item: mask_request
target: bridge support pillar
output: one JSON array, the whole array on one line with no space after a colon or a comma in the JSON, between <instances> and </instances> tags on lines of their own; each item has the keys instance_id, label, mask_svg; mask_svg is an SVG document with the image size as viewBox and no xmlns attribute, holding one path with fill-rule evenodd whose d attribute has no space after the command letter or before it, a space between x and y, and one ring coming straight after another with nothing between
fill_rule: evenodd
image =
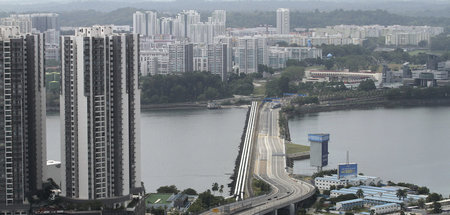
<instances>
[{"instance_id":1,"label":"bridge support pillar","mask_svg":"<svg viewBox=\"0 0 450 215\"><path fill-rule=\"evenodd\" d=\"M289 209L289 214L291 215L295 215L295 204L290 204Z\"/></svg>"},{"instance_id":2,"label":"bridge support pillar","mask_svg":"<svg viewBox=\"0 0 450 215\"><path fill-rule=\"evenodd\" d=\"M275 209L272 214L274 215L278 215L278 209Z\"/></svg>"}]
</instances>

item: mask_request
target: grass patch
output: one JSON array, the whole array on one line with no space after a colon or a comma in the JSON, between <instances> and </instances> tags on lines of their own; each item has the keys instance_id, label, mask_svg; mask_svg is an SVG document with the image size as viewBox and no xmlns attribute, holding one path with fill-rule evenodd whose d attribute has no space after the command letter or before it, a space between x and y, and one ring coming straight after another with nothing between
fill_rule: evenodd
<instances>
[{"instance_id":1,"label":"grass patch","mask_svg":"<svg viewBox=\"0 0 450 215\"><path fill-rule=\"evenodd\" d=\"M266 82L257 82L257 84L254 84L254 88L253 93L255 96L265 96L266 90Z\"/></svg>"},{"instance_id":2,"label":"grass patch","mask_svg":"<svg viewBox=\"0 0 450 215\"><path fill-rule=\"evenodd\" d=\"M430 54L437 55L441 55L445 53L447 51L441 51L433 50L435 51L427 50L413 50L415 51L410 51L407 53L413 56L418 55L420 53Z\"/></svg>"},{"instance_id":3,"label":"grass patch","mask_svg":"<svg viewBox=\"0 0 450 215\"><path fill-rule=\"evenodd\" d=\"M301 145L292 143L287 143L285 144L286 146L286 154L292 154L302 152L310 151L310 146Z\"/></svg>"}]
</instances>

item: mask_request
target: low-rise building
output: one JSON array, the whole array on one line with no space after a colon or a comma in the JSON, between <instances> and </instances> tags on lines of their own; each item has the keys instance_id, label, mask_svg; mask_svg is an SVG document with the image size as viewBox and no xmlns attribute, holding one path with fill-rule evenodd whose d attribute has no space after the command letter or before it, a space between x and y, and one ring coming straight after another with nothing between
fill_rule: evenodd
<instances>
[{"instance_id":1,"label":"low-rise building","mask_svg":"<svg viewBox=\"0 0 450 215\"><path fill-rule=\"evenodd\" d=\"M148 195L147 196L145 200L147 209L148 208L154 208L175 209L182 212L188 211L187 210L190 206L198 197L199 196L193 195L189 195L182 193L175 194L169 193L152 193Z\"/></svg>"},{"instance_id":2,"label":"low-rise building","mask_svg":"<svg viewBox=\"0 0 450 215\"><path fill-rule=\"evenodd\" d=\"M386 204L373 206L369 209L372 211L376 214L383 214L396 212L401 210L401 206L399 204L393 203L388 203Z\"/></svg>"},{"instance_id":3,"label":"low-rise building","mask_svg":"<svg viewBox=\"0 0 450 215\"><path fill-rule=\"evenodd\" d=\"M330 197L337 197L341 195L352 194L356 194L360 188L363 192L365 203L371 205L377 205L389 203L395 203L399 204L418 201L420 199L424 199L428 196L424 195L420 195L408 194L407 197L400 199L397 197L396 192L401 188L397 187L384 187L366 186L361 186L347 188L343 188L339 190L331 190Z\"/></svg>"},{"instance_id":4,"label":"low-rise building","mask_svg":"<svg viewBox=\"0 0 450 215\"><path fill-rule=\"evenodd\" d=\"M336 210L343 211L352 210L354 208L359 207L363 207L365 202L364 199L354 199L350 200L339 202L336 203Z\"/></svg>"},{"instance_id":5,"label":"low-rise building","mask_svg":"<svg viewBox=\"0 0 450 215\"><path fill-rule=\"evenodd\" d=\"M348 70L339 71L323 70L307 70L309 71L305 71L305 77L303 78L303 82L308 82L341 81L345 83L358 83L362 81L367 79L371 79L375 81L378 81L382 79L382 73L364 72L366 71L355 72L351 72Z\"/></svg>"},{"instance_id":6,"label":"low-rise building","mask_svg":"<svg viewBox=\"0 0 450 215\"><path fill-rule=\"evenodd\" d=\"M336 186L334 187L342 186L346 186L350 185L354 186L358 186L362 184L366 185L377 184L381 182L381 180L379 177L358 175L358 176L354 178L344 179L338 179L338 175L331 175L333 176L316 177L315 180L315 186L316 186L321 190L329 190L331 186Z\"/></svg>"}]
</instances>

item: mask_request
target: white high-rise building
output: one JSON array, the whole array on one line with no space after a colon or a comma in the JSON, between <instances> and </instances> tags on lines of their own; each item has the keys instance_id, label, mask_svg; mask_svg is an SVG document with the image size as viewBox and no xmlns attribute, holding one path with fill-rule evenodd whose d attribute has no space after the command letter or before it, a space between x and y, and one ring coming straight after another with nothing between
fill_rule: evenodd
<instances>
[{"instance_id":1,"label":"white high-rise building","mask_svg":"<svg viewBox=\"0 0 450 215\"><path fill-rule=\"evenodd\" d=\"M133 33L138 34L145 36L153 36L159 34L160 29L158 24L157 13L152 11L148 11L142 12L138 11L133 14Z\"/></svg>"},{"instance_id":2,"label":"white high-rise building","mask_svg":"<svg viewBox=\"0 0 450 215\"><path fill-rule=\"evenodd\" d=\"M236 62L239 68L239 72L247 73L251 73L258 72L258 64L264 65L268 65L268 50L267 41L265 37L259 36L249 37L251 36L246 36L238 38L238 43L236 49L236 55L235 53Z\"/></svg>"},{"instance_id":3,"label":"white high-rise building","mask_svg":"<svg viewBox=\"0 0 450 215\"><path fill-rule=\"evenodd\" d=\"M62 36L61 43L62 64L60 105L61 115L61 136L62 180L61 184L62 195L74 199L108 199L108 204L112 203L115 207L126 204L123 199L131 200L130 195L142 193L140 163L140 105L139 70L139 36L135 34L121 34L113 33L111 26L95 26L93 27L79 28L74 36Z\"/></svg>"},{"instance_id":4,"label":"white high-rise building","mask_svg":"<svg viewBox=\"0 0 450 215\"><path fill-rule=\"evenodd\" d=\"M236 50L237 65L239 66L239 72L242 73L248 74L249 73L253 73L257 72L257 63L258 65L257 56L257 41L255 38L251 37L241 37L243 38L239 38Z\"/></svg>"},{"instance_id":5,"label":"white high-rise building","mask_svg":"<svg viewBox=\"0 0 450 215\"><path fill-rule=\"evenodd\" d=\"M224 10L214 10L211 17L212 17L212 22L215 23L221 23L225 24L226 22L226 11Z\"/></svg>"},{"instance_id":6,"label":"white high-rise building","mask_svg":"<svg viewBox=\"0 0 450 215\"><path fill-rule=\"evenodd\" d=\"M31 17L28 15L18 15L14 14L9 17L1 18L0 24L6 26L17 26L19 27L20 33L26 34L27 33L31 33L32 31L32 24Z\"/></svg>"},{"instance_id":7,"label":"white high-rise building","mask_svg":"<svg viewBox=\"0 0 450 215\"><path fill-rule=\"evenodd\" d=\"M146 35L147 30L146 19L146 14L142 12L138 11L136 11L133 15L133 33L137 34Z\"/></svg>"},{"instance_id":8,"label":"white high-rise building","mask_svg":"<svg viewBox=\"0 0 450 215\"><path fill-rule=\"evenodd\" d=\"M285 8L280 8L278 9L277 10L277 33L280 34L289 34L290 32L290 13L289 9Z\"/></svg>"}]
</instances>

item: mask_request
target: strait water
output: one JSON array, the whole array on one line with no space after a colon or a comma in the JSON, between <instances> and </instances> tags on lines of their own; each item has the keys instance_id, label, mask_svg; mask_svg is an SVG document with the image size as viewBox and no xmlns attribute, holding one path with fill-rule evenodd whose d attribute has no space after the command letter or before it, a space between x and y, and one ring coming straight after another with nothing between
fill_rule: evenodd
<instances>
[{"instance_id":1,"label":"strait water","mask_svg":"<svg viewBox=\"0 0 450 215\"><path fill-rule=\"evenodd\" d=\"M234 168L234 163L238 153L238 147L244 126L247 109L243 108L235 108L231 109L209 110L204 109L196 110L176 110L142 111L141 116L141 145L142 178L147 192L155 192L158 187L173 184L182 190L189 187L201 192L211 188L212 183L216 182L225 186L224 194L228 195L227 184L231 182L229 178ZM59 114L47 114L47 125L48 159L60 160L60 125Z\"/></svg>"},{"instance_id":2,"label":"strait water","mask_svg":"<svg viewBox=\"0 0 450 215\"><path fill-rule=\"evenodd\" d=\"M329 168L336 168L338 163L345 162L347 149L350 153L350 161L359 163L359 171L367 175L380 176L383 180L404 181L428 187L432 190L446 195L450 194L450 107L421 107L415 108L356 110L327 112L308 115L290 120L290 131L293 142L307 145L307 134L317 132L330 133L331 139L329 146ZM220 110L174 110L146 111L142 113L141 125L142 157L142 177L147 191L154 192L159 186L175 184L180 189L191 187L200 192L210 188L213 181L226 186L230 182L228 174L232 172L245 120L246 109L224 109ZM48 114L47 121L48 159L60 160L60 125L58 114ZM309 167L309 160L295 162L294 171L301 174L311 174L315 168Z\"/></svg>"},{"instance_id":3,"label":"strait water","mask_svg":"<svg viewBox=\"0 0 450 215\"><path fill-rule=\"evenodd\" d=\"M431 191L441 193L448 197L450 193L450 107L418 107L416 108L397 108L391 109L383 108L367 110L359 110L339 111L310 114L292 119L289 122L292 142L300 144L309 145L307 138L308 133L314 133L319 132L330 133L329 152L329 166L324 169L337 168L337 164L346 161L346 150L350 153L350 162L358 162L358 170L366 175L379 176L386 182L390 180L397 182L408 182L429 187ZM294 173L303 174L310 174L316 169L310 166L309 160L296 161L294 165Z\"/></svg>"}]
</instances>

